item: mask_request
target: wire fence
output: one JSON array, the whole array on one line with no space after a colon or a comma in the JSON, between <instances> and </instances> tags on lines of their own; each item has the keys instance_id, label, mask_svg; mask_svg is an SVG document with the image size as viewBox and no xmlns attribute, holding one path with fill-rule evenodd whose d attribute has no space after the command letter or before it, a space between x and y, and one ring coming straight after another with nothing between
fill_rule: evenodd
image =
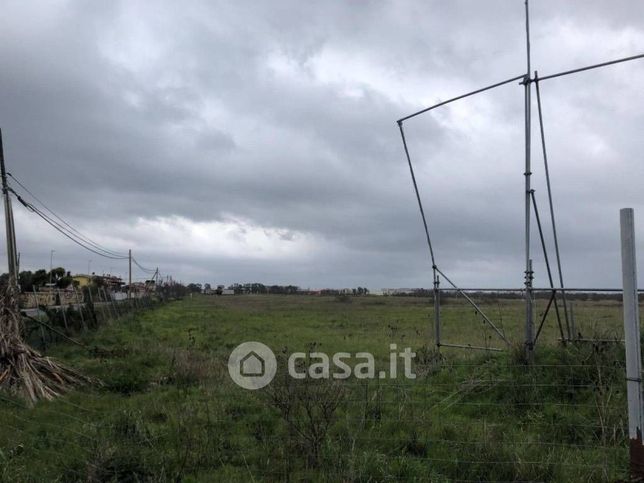
<instances>
[{"instance_id":1,"label":"wire fence","mask_svg":"<svg viewBox=\"0 0 644 483\"><path fill-rule=\"evenodd\" d=\"M169 293L150 291L129 294L112 292L102 287L87 286L79 289L23 293L21 297L21 311L24 323L24 336L33 345L45 351L49 346L63 341L77 343L73 337L95 329L109 322L133 315L145 309L153 308L170 299Z\"/></svg>"},{"instance_id":2,"label":"wire fence","mask_svg":"<svg viewBox=\"0 0 644 483\"><path fill-rule=\"evenodd\" d=\"M510 344L522 344L525 339L525 305L521 303L525 294L520 290L508 293L490 292L473 289L462 291L472 302L465 299L463 293L441 290L440 297L440 344L444 347L457 346L493 350L497 349L506 350L508 345L495 331L494 326L504 335ZM623 322L623 310L620 293L584 291L567 293L565 306L559 295L556 305L550 298L551 294L544 291L536 293L533 302L536 346L544 345L549 346L572 342L624 342ZM436 317L433 311L430 315L432 325L436 325ZM434 330L434 344L436 337Z\"/></svg>"},{"instance_id":3,"label":"wire fence","mask_svg":"<svg viewBox=\"0 0 644 483\"><path fill-rule=\"evenodd\" d=\"M200 297L171 303L136 320L110 323L100 342L115 341L103 351L79 356L78 362L100 377L103 385L81 389L55 401L29 409L17 400L0 394L0 424L11 431L0 435L1 469L7 480L16 476L20 461L33 461L33 471L71 481L139 480L300 481L615 481L628 475L628 431L625 395L623 346L613 343L558 343L555 328L548 342L539 347L534 365L524 363L521 350L507 349L503 353L442 348L437 352L432 345L431 308L425 299L378 297L346 298L282 296ZM389 368L389 344L415 349L414 379L385 377L336 379L292 378L287 371L287 359L294 350L373 352L377 369ZM278 357L278 372L270 385L260 391L247 391L235 385L228 374L228 354L239 342L260 339L270 345ZM462 300L455 299L442 306L446 326L462 327L453 336L463 336L474 320ZM501 305L508 334L522 302L505 299L491 302L489 307ZM579 301L579 313L593 316L595 301ZM106 317L114 318L109 305L105 305ZM54 348L67 346L61 341Z\"/></svg>"}]
</instances>

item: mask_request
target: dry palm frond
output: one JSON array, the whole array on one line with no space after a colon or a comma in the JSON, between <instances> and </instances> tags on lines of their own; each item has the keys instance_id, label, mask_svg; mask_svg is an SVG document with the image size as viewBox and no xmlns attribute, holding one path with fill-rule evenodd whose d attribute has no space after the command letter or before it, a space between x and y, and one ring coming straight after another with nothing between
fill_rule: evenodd
<instances>
[{"instance_id":1,"label":"dry palm frond","mask_svg":"<svg viewBox=\"0 0 644 483\"><path fill-rule=\"evenodd\" d=\"M90 382L88 378L74 371L59 364L48 357L43 356L24 342L21 336L21 318L16 298L15 289L9 287L0 298L0 389L15 394L20 395L32 403L42 399L50 400L62 394L71 386L84 384Z\"/></svg>"}]
</instances>

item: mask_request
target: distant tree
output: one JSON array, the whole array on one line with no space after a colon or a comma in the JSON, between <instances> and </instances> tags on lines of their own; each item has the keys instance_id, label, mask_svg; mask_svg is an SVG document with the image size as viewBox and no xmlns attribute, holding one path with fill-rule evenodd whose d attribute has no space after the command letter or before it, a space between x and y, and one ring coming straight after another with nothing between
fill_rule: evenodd
<instances>
[{"instance_id":1,"label":"distant tree","mask_svg":"<svg viewBox=\"0 0 644 483\"><path fill-rule=\"evenodd\" d=\"M35 287L41 287L45 285L45 284L49 282L49 276L48 272L44 269L40 269L36 271L35 271L32 276L32 285Z\"/></svg>"},{"instance_id":2,"label":"distant tree","mask_svg":"<svg viewBox=\"0 0 644 483\"><path fill-rule=\"evenodd\" d=\"M202 286L201 284L191 283L187 285L187 290L192 293L201 293L202 291Z\"/></svg>"},{"instance_id":3,"label":"distant tree","mask_svg":"<svg viewBox=\"0 0 644 483\"><path fill-rule=\"evenodd\" d=\"M44 269L39 269L34 272L28 271L23 271L18 274L18 282L20 287L23 292L29 292L49 284L51 274L51 281L57 288L65 288L72 284L73 280L70 273L62 267L57 267L52 270L51 273ZM5 285L5 287L8 280L8 274L2 274L0 277L0 284Z\"/></svg>"},{"instance_id":4,"label":"distant tree","mask_svg":"<svg viewBox=\"0 0 644 483\"><path fill-rule=\"evenodd\" d=\"M31 292L33 289L33 273L30 271L24 271L19 273L18 281L20 287L23 292Z\"/></svg>"},{"instance_id":5,"label":"distant tree","mask_svg":"<svg viewBox=\"0 0 644 483\"><path fill-rule=\"evenodd\" d=\"M73 284L73 279L69 273L69 271L67 274L57 279L55 282L56 287L62 289L66 288Z\"/></svg>"},{"instance_id":6,"label":"distant tree","mask_svg":"<svg viewBox=\"0 0 644 483\"><path fill-rule=\"evenodd\" d=\"M52 283L54 283L59 279L65 276L66 272L64 268L62 267L57 267L53 269L52 269L50 273L51 275Z\"/></svg>"}]
</instances>

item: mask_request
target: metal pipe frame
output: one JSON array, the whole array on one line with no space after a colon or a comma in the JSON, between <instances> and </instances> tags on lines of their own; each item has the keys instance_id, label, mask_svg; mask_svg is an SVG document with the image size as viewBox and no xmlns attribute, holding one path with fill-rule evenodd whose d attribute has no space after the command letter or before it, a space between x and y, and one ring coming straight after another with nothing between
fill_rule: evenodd
<instances>
[{"instance_id":1,"label":"metal pipe frame","mask_svg":"<svg viewBox=\"0 0 644 483\"><path fill-rule=\"evenodd\" d=\"M594 69L630 61L644 58L644 54L639 54L631 56L605 62L561 72L544 76L538 79L539 81L543 81L564 76L581 72Z\"/></svg>"},{"instance_id":2,"label":"metal pipe frame","mask_svg":"<svg viewBox=\"0 0 644 483\"><path fill-rule=\"evenodd\" d=\"M620 293L624 290L617 288L567 288L563 289L555 287L553 288L543 288L533 288L532 291L540 293L545 292L560 291L565 290L566 292L587 293ZM496 292L501 293L521 293L525 291L524 287L516 288L470 288L441 288L440 291L452 292L456 291L461 292L481 292L492 293ZM639 293L644 293L644 289L637 289Z\"/></svg>"},{"instance_id":3,"label":"metal pipe frame","mask_svg":"<svg viewBox=\"0 0 644 483\"><path fill-rule=\"evenodd\" d=\"M536 91L541 144L544 164L550 216L553 233L555 253L558 271L559 284L563 292L561 292L566 326L569 338L572 337L564 285L562 267L555 219L554 208L551 185L550 181L549 168L545 138L545 132L544 128L542 107L539 83L537 80L536 85ZM535 70L535 79L538 79L538 72Z\"/></svg>"},{"instance_id":4,"label":"metal pipe frame","mask_svg":"<svg viewBox=\"0 0 644 483\"><path fill-rule=\"evenodd\" d=\"M472 91L441 102L401 118L396 122L400 125L405 121L430 111L437 108L468 97L511 83L526 77L522 74L506 80Z\"/></svg>"},{"instance_id":5,"label":"metal pipe frame","mask_svg":"<svg viewBox=\"0 0 644 483\"><path fill-rule=\"evenodd\" d=\"M504 349L489 347L475 346L467 344L456 344L444 343L440 346L447 347L456 348L471 349L489 351L498 352L502 352L505 350Z\"/></svg>"},{"instance_id":6,"label":"metal pipe frame","mask_svg":"<svg viewBox=\"0 0 644 483\"><path fill-rule=\"evenodd\" d=\"M554 285L549 260L541 223L538 209L534 192L534 190L531 190L531 196L540 239L543 251L544 259L546 266L549 283L550 287L554 289ZM538 330L534 338L533 344L536 344L540 332L546 319L547 314L553 301L554 303L557 321L562 339L564 337L559 310L556 298L557 292L553 290L552 296Z\"/></svg>"},{"instance_id":7,"label":"metal pipe frame","mask_svg":"<svg viewBox=\"0 0 644 483\"><path fill-rule=\"evenodd\" d=\"M493 329L501 338L507 345L511 344L505 336L487 316L477 304L464 292L455 285L440 269L436 268L436 271L457 291L472 305L483 318Z\"/></svg>"},{"instance_id":8,"label":"metal pipe frame","mask_svg":"<svg viewBox=\"0 0 644 483\"><path fill-rule=\"evenodd\" d=\"M611 293L621 291L617 289L565 289L563 279L548 166L539 82L602 67L644 58L644 54L640 54L552 74L539 78L537 70L534 74L534 78L530 77L531 61L529 0L525 0L526 60L527 73L449 99L420 110L397 120L407 159L431 257L434 288L435 334L437 347L450 345L440 343L440 291L449 289L439 289L438 274L442 275L457 293L462 294L504 341L509 344L504 335L465 292L470 291L501 292L517 292L524 295L526 308L525 337L526 355L530 361L534 351L534 346L544 324L550 307L554 303L560 332L563 340L563 330L557 300L557 293L561 293L568 339L571 337L568 310L565 292ZM525 286L523 290L505 289L460 289L437 267L426 218L419 191L403 127L403 122L442 106L517 81L519 79L524 87L525 159ZM535 83L537 98L541 142L543 153L551 221L553 230L560 288L555 288L549 263L545 241L531 182L531 83ZM532 286L533 278L532 260L530 256L531 244L531 209L534 209L547 268L550 289L536 289ZM548 306L539 326L536 336L534 334L533 294L547 290L552 293Z\"/></svg>"},{"instance_id":9,"label":"metal pipe frame","mask_svg":"<svg viewBox=\"0 0 644 483\"><path fill-rule=\"evenodd\" d=\"M531 151L531 84L530 80L531 62L529 7L529 0L525 0L526 58L527 69L523 83L524 87L525 167L524 175L525 181L525 192L524 196L525 214L525 285L526 289L525 294L525 332L524 341L527 360L531 362L533 358L534 348L534 334L532 294L532 284L533 278L532 260L530 255L531 245Z\"/></svg>"}]
</instances>

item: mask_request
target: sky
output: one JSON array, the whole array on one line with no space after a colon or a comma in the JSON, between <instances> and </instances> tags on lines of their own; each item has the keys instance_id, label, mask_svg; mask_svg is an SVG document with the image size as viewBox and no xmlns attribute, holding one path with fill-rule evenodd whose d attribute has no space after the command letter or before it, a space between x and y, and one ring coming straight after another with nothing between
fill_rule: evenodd
<instances>
[{"instance_id":1,"label":"sky","mask_svg":"<svg viewBox=\"0 0 644 483\"><path fill-rule=\"evenodd\" d=\"M431 287L431 263L396 120L419 109L488 84L526 73L524 9L523 0L385 0L305 2L299 0L154 2L56 0L48 2L4 1L0 24L0 118L7 169L52 210L89 238L119 253L131 249L139 263L184 282L293 284L303 287ZM521 287L524 280L524 139L522 86L515 82L406 121L405 128L439 268L459 285L469 287ZM638 246L644 249L644 60L542 82L541 87L545 131L564 278L569 287L620 287L619 208L635 208ZM534 0L531 4L532 67L540 76L644 52L644 3L637 0ZM127 261L106 259L79 247L13 200L17 239L22 270L62 265L74 273L127 273ZM537 119L533 117L533 182L550 257L554 256ZM547 286L541 246L533 231L535 286ZM135 267L134 280L146 277Z\"/></svg>"}]
</instances>

